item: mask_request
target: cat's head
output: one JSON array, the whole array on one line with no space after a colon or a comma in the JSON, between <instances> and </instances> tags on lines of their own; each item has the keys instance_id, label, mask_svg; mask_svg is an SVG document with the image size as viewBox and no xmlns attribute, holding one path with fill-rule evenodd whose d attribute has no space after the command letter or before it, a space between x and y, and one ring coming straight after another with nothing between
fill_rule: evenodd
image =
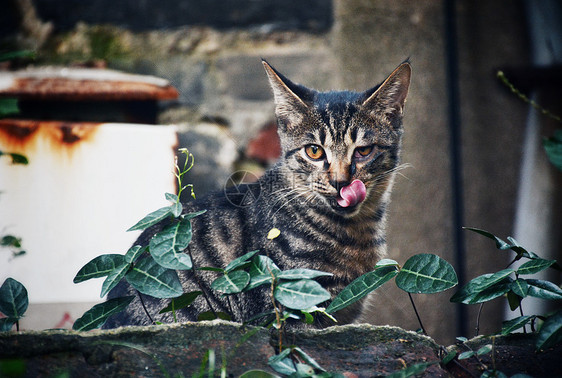
<instances>
[{"instance_id":1,"label":"cat's head","mask_svg":"<svg viewBox=\"0 0 562 378\"><path fill-rule=\"evenodd\" d=\"M279 135L282 148L281 165L292 174L292 190L300 198L322 204L331 211L349 217L360 213L362 208L375 207L380 199L388 190L399 162L402 131L402 116L411 76L410 64L405 62L393 71L383 83L363 92L338 91L319 92L291 82L265 61L263 62L274 94Z\"/></svg>"}]
</instances>

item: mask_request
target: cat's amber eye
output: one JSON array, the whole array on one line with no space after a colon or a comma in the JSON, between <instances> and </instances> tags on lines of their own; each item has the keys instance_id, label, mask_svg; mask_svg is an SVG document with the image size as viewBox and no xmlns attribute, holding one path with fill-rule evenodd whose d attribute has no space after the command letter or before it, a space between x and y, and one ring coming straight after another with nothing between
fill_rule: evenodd
<instances>
[{"instance_id":1,"label":"cat's amber eye","mask_svg":"<svg viewBox=\"0 0 562 378\"><path fill-rule=\"evenodd\" d=\"M363 147L357 147L355 150L355 157L366 157L372 152L373 148L373 146L367 146Z\"/></svg>"},{"instance_id":2,"label":"cat's amber eye","mask_svg":"<svg viewBox=\"0 0 562 378\"><path fill-rule=\"evenodd\" d=\"M305 151L308 157L314 160L319 160L324 158L325 154L325 153L322 147L318 146L319 145L310 144L305 147Z\"/></svg>"}]
</instances>

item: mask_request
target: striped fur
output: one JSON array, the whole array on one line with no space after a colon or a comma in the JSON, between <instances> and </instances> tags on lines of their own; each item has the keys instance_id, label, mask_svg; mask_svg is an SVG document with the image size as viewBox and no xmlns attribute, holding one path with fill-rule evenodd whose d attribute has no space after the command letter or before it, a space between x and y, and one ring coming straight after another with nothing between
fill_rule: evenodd
<instances>
[{"instance_id":1,"label":"striped fur","mask_svg":"<svg viewBox=\"0 0 562 378\"><path fill-rule=\"evenodd\" d=\"M207 208L207 213L193 219L193 238L188 248L196 266L224 267L236 257L257 249L271 258L281 269L310 268L333 273L333 277L323 278L319 281L334 295L357 277L371 270L377 261L386 254L385 224L387 208L395 173L399 168L402 127L402 113L410 81L411 66L404 62L380 85L364 92L318 92L293 83L263 61L264 66L274 93L283 157L258 182L245 187L232 188L186 204L186 212ZM236 321L243 321L272 307L266 288L231 297L230 303L209 289L210 282L217 276L211 272L180 272L185 291L202 289L207 293L214 310L232 313ZM354 179L362 180L367 189L367 200L351 208L341 208L336 201L339 188L350 183ZM136 298L129 309L109 320L105 327L150 323ZM179 320L195 320L198 313L210 310L202 296L192 306L180 313ZM155 315L167 302L143 296L153 317L160 321L170 321L169 316ZM339 324L352 322L360 313L359 305L336 313ZM255 190L256 199L238 206L235 202L238 191ZM314 160L307 156L305 149L309 144L323 148L325 159ZM157 225L143 233L137 242L145 245L163 225ZM127 284L121 283L109 296L115 297L133 292ZM373 146L368 158L357 158L356 148ZM282 231L280 236L272 240L266 238L268 231L275 227Z\"/></svg>"}]
</instances>

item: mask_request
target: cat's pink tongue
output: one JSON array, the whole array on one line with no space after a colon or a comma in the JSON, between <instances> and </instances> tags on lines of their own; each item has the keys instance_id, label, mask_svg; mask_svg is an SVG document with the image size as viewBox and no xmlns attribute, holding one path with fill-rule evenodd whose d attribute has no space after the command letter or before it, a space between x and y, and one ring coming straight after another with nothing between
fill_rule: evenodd
<instances>
[{"instance_id":1,"label":"cat's pink tongue","mask_svg":"<svg viewBox=\"0 0 562 378\"><path fill-rule=\"evenodd\" d=\"M344 207L348 207L353 206L365 200L366 194L366 188L364 184L361 180L356 179L348 185L341 188L339 193L340 195L337 199L339 206Z\"/></svg>"}]
</instances>

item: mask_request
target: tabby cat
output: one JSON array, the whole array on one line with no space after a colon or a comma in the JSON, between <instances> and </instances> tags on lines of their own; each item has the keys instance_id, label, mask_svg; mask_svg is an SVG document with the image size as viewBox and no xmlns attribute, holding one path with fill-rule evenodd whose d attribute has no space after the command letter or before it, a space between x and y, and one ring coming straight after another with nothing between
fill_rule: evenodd
<instances>
[{"instance_id":1,"label":"tabby cat","mask_svg":"<svg viewBox=\"0 0 562 378\"><path fill-rule=\"evenodd\" d=\"M281 269L308 268L334 273L330 276L317 280L334 296L353 280L372 269L377 261L386 254L385 220L395 173L399 166L403 110L410 82L411 70L408 61L402 64L381 84L364 92L339 91L319 92L294 83L263 61L275 99L278 130L282 148L281 158L257 183L231 188L185 204L187 213L207 208L207 213L192 219L193 237L189 247L195 266L225 267L230 261L247 252L257 250L269 256ZM229 306L220 294L208 289L217 273L191 270L180 273L185 292L204 289L214 310L231 313L235 321L243 321L272 308L267 289L250 291L233 297ZM125 311L109 319L105 327L150 324L138 298ZM196 320L199 313L210 309L201 295L192 305L178 313L179 320ZM169 300L161 300L142 295L148 310L156 321L170 322L169 315L157 315ZM335 313L339 324L353 322L361 312L361 303ZM157 225L143 232L136 244L147 245L151 237L165 225ZM133 294L133 289L123 282L110 293L110 297ZM267 239L268 231L277 227L281 232L277 238ZM253 195L237 202L237 196L244 193Z\"/></svg>"}]
</instances>

